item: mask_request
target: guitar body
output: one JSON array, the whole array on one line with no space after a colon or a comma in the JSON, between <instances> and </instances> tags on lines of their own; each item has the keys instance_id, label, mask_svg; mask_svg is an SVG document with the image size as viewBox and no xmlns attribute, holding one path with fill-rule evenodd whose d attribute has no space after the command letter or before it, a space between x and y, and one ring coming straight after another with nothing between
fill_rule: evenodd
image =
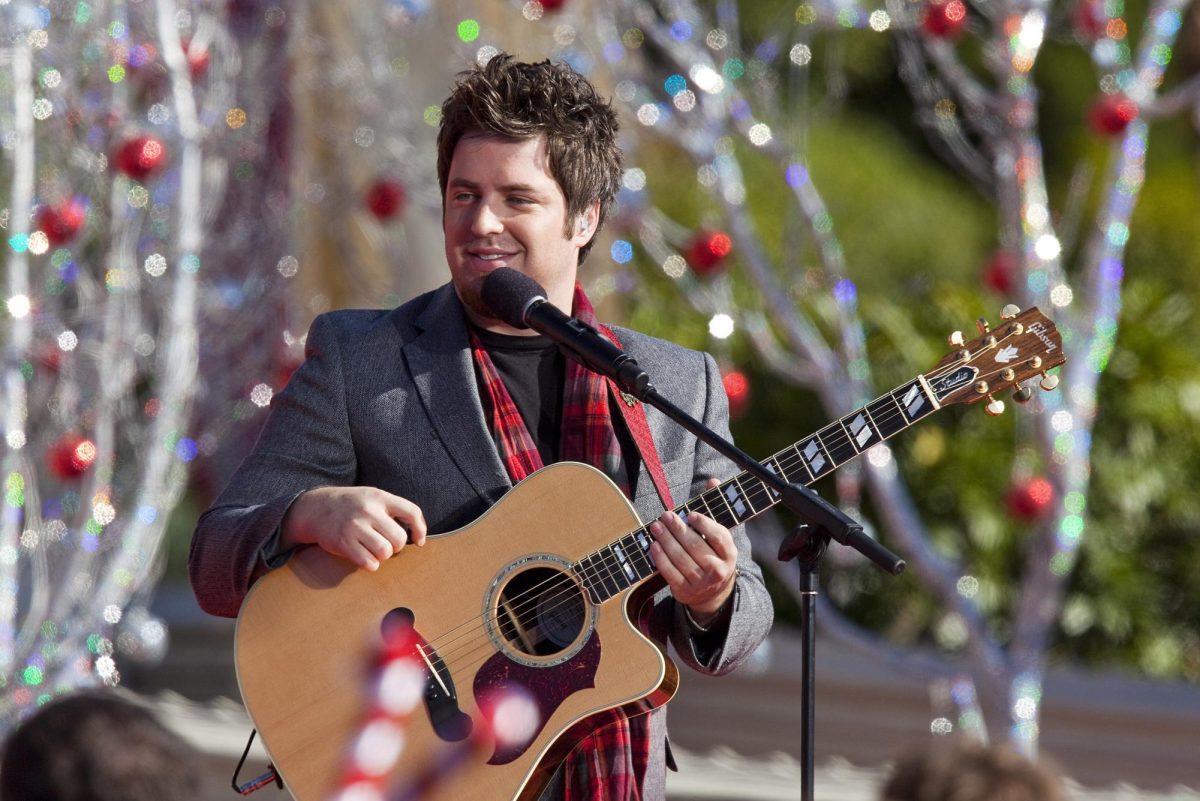
<instances>
[{"instance_id":1,"label":"guitar body","mask_svg":"<svg viewBox=\"0 0 1200 801\"><path fill-rule=\"evenodd\" d=\"M641 524L631 504L605 476L587 465L560 462L529 476L471 526L430 538L424 547L409 546L371 574L313 547L297 552L285 566L262 577L249 592L238 619L235 644L238 679L245 704L276 769L297 801L322 801L331 797L346 769L347 752L364 723L371 704L372 670L381 649L383 621L390 613L406 616L425 651L426 691L406 721L404 745L389 782L392 792L405 788L424 801L535 799L570 749L591 730L585 718L616 706L638 715L667 702L677 688L678 672L664 652L631 623L631 609L648 600L652 589L644 584L597 605L572 576L569 566ZM536 730L512 743L479 734L483 712L495 692L519 692L537 701Z\"/></svg>"}]
</instances>

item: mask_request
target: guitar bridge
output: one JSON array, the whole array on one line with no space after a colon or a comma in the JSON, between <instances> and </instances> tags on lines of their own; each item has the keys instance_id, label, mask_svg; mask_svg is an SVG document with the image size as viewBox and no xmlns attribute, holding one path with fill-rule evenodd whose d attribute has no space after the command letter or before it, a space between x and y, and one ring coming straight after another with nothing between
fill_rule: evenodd
<instances>
[{"instance_id":1,"label":"guitar bridge","mask_svg":"<svg viewBox=\"0 0 1200 801\"><path fill-rule=\"evenodd\" d=\"M397 607L386 614L381 625L386 635L394 626L402 626L411 631L414 652L424 667L426 675L422 696L431 725L438 737L447 742L459 742L470 736L473 726L472 718L460 709L454 682L449 670L436 649L423 638L415 626L415 616L409 608Z\"/></svg>"}]
</instances>

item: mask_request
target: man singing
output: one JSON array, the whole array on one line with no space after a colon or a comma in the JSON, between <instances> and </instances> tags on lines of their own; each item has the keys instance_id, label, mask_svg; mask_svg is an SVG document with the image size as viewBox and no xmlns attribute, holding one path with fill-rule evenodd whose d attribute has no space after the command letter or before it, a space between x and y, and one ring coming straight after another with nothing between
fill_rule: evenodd
<instances>
[{"instance_id":1,"label":"man singing","mask_svg":"<svg viewBox=\"0 0 1200 801\"><path fill-rule=\"evenodd\" d=\"M627 410L607 380L564 358L549 338L505 324L481 299L481 284L490 272L506 266L538 282L556 308L599 327L576 275L612 205L622 172L615 113L587 80L563 64L521 63L503 54L460 75L443 108L438 140L438 167L449 283L389 311L347 310L321 315L311 324L304 363L274 400L259 442L196 527L188 566L200 606L214 615L235 616L252 582L300 548L318 547L369 572L409 545L437 549L437 534L468 525L524 477L550 462L579 461L601 470L627 495L654 538L648 552L665 583L645 624L648 637L673 644L685 663L706 674L724 674L743 662L766 635L772 620L771 603L742 528L730 530L704 515L665 513L654 475L665 476L666 492L678 503L734 473L729 461L651 408ZM644 716L604 715L553 775L540 798L590 801L664 798L668 751L665 707ZM727 437L727 401L712 357L615 326L615 340L649 373L661 395Z\"/></svg>"}]
</instances>

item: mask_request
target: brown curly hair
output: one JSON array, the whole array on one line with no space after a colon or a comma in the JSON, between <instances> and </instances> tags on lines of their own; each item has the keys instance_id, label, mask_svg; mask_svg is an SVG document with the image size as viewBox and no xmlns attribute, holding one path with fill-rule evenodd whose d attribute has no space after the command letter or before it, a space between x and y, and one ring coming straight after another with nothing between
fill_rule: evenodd
<instances>
[{"instance_id":1,"label":"brown curly hair","mask_svg":"<svg viewBox=\"0 0 1200 801\"><path fill-rule=\"evenodd\" d=\"M529 63L515 61L512 55L501 53L488 60L487 64L460 73L449 97L443 102L438 137L438 177L444 203L451 160L458 142L466 135L480 134L516 140L523 140L545 136L551 173L564 193L567 209L563 233L569 237L573 222L594 201L599 201L598 233L608 215L622 175L622 158L617 142L618 121L616 113L588 80L565 64L549 62ZM595 235L579 252L580 264L595 241Z\"/></svg>"}]
</instances>

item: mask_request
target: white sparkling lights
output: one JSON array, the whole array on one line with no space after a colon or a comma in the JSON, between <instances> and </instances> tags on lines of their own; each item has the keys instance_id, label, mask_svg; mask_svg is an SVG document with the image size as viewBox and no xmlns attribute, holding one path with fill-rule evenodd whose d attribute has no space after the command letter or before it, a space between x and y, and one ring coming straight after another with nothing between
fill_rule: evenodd
<instances>
[{"instance_id":1,"label":"white sparkling lights","mask_svg":"<svg viewBox=\"0 0 1200 801\"><path fill-rule=\"evenodd\" d=\"M722 313L717 313L710 319L708 328L711 335L716 338L721 339L729 338L735 330L735 326L733 318L726 314Z\"/></svg>"}]
</instances>

